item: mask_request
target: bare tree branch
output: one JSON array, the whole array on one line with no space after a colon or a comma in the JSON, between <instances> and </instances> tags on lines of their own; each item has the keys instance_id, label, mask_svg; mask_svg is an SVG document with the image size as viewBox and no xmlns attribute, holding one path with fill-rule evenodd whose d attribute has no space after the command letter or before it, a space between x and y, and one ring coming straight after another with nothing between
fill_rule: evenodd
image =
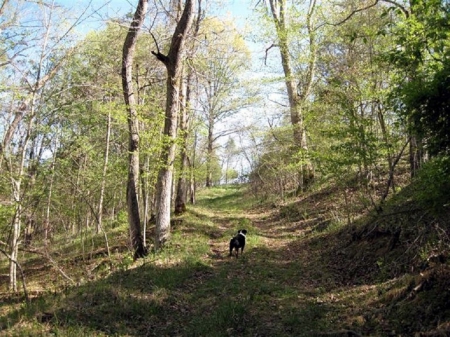
<instances>
[{"instance_id":1,"label":"bare tree branch","mask_svg":"<svg viewBox=\"0 0 450 337\"><path fill-rule=\"evenodd\" d=\"M150 33L151 35L155 43L155 44L157 51L158 52L151 51L152 54L160 61L164 64L166 65L169 61L168 56L165 55L160 52L160 49L157 41L153 33L151 31Z\"/></svg>"},{"instance_id":2,"label":"bare tree branch","mask_svg":"<svg viewBox=\"0 0 450 337\"><path fill-rule=\"evenodd\" d=\"M392 0L381 0L381 1L392 4L396 7L400 9L404 14L407 19L409 17L410 13L406 8L397 2Z\"/></svg>"},{"instance_id":3,"label":"bare tree branch","mask_svg":"<svg viewBox=\"0 0 450 337\"><path fill-rule=\"evenodd\" d=\"M405 16L405 17L409 17L410 14L408 10L403 6L397 2L393 0L375 0L375 2L374 3L361 8L359 8L353 11L342 20L336 23L324 23L326 24L334 26L338 26L343 24L346 22L356 14L371 8L375 6L381 1L392 4L393 5L401 10Z\"/></svg>"},{"instance_id":4,"label":"bare tree branch","mask_svg":"<svg viewBox=\"0 0 450 337\"><path fill-rule=\"evenodd\" d=\"M43 252L37 249L33 248L27 248L29 249L24 248L20 248L20 250L39 255L44 257L52 264L54 268L58 270L60 274L74 285L77 283L73 280L73 279L69 277L53 258L51 256L47 251Z\"/></svg>"},{"instance_id":5,"label":"bare tree branch","mask_svg":"<svg viewBox=\"0 0 450 337\"><path fill-rule=\"evenodd\" d=\"M266 61L267 63L268 52L269 50L275 47L278 47L278 44L274 44L274 42L272 45L267 48L266 48L265 52L264 65L267 65Z\"/></svg>"},{"instance_id":6,"label":"bare tree branch","mask_svg":"<svg viewBox=\"0 0 450 337\"><path fill-rule=\"evenodd\" d=\"M4 12L5 8L9 1L10 0L4 0L2 4L1 3L0 12L0 16L2 16Z\"/></svg>"},{"instance_id":7,"label":"bare tree branch","mask_svg":"<svg viewBox=\"0 0 450 337\"><path fill-rule=\"evenodd\" d=\"M379 1L380 0L375 0L375 2L365 7L360 8L353 11L342 20L336 23L327 23L330 25L334 26L338 26L343 24L346 22L356 14L360 12L364 11L373 7L377 5Z\"/></svg>"}]
</instances>

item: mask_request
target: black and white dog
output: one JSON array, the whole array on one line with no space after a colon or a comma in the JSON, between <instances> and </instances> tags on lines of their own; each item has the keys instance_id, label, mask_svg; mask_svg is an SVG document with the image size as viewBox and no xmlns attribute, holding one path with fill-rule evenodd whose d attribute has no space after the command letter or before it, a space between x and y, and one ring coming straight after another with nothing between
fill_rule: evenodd
<instances>
[{"instance_id":1,"label":"black and white dog","mask_svg":"<svg viewBox=\"0 0 450 337\"><path fill-rule=\"evenodd\" d=\"M239 230L237 235L233 237L230 241L230 252L229 256L232 256L232 252L234 248L236 252L236 258L238 258L239 249L241 249L241 253L242 255L245 246L247 230L243 229Z\"/></svg>"}]
</instances>

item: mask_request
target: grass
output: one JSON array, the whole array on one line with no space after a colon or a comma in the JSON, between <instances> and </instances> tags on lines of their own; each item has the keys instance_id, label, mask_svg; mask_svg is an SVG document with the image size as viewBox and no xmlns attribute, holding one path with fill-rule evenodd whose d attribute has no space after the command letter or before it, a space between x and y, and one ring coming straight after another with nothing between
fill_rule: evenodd
<instances>
[{"instance_id":1,"label":"grass","mask_svg":"<svg viewBox=\"0 0 450 337\"><path fill-rule=\"evenodd\" d=\"M78 285L71 285L50 265L43 260L31 259L24 264L29 284L34 291L31 305L25 305L21 297L1 295L0 310L0 335L112 336L319 336L323 334L346 335L353 331L372 336L383 336L394 333L406 336L422 331L441 331L450 320L444 306L449 297L438 290L448 286L446 269L434 271L427 280L426 290L410 298L412 291L422 280L400 268L396 269L394 261L400 256L396 249L383 253L390 240L389 236L371 237L365 228L373 229L373 218L369 218L367 227L363 224L348 226L339 213L339 193L323 192L314 193L275 208L262 205L246 194L245 189L228 186L201 191L197 205L188 211L173 228L171 239L163 251L134 262L126 249L115 249L110 260L101 254L86 254L81 258L80 242L74 242L51 253L58 258L58 265L77 281ZM228 257L228 241L241 227L248 230L246 251L239 259ZM127 228L120 226L108 232L111 246L127 247ZM97 251L104 245L100 236L84 240L92 244L89 251ZM361 233L361 239L351 238L355 232ZM424 306L413 310L416 301ZM420 326L419 321L427 322L426 329ZM398 221L390 220L383 223L387 230L388 223ZM404 242L414 242L406 236ZM1 265L1 274L7 270ZM405 254L404 246L398 249Z\"/></svg>"}]
</instances>

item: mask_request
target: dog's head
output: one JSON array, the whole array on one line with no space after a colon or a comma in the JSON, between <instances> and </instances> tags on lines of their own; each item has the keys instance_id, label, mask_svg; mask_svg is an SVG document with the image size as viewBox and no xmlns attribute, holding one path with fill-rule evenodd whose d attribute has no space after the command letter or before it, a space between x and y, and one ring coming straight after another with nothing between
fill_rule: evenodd
<instances>
[{"instance_id":1,"label":"dog's head","mask_svg":"<svg viewBox=\"0 0 450 337\"><path fill-rule=\"evenodd\" d=\"M246 229L242 229L238 231L238 234L244 234L244 236L247 235L247 230Z\"/></svg>"}]
</instances>

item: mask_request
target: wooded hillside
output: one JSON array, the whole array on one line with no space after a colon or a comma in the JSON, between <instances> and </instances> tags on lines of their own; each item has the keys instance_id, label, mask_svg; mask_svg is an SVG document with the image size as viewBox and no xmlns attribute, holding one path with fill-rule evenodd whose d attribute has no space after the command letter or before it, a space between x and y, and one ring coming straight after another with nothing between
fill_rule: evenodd
<instances>
[{"instance_id":1,"label":"wooded hillside","mask_svg":"<svg viewBox=\"0 0 450 337\"><path fill-rule=\"evenodd\" d=\"M313 335L438 336L450 334L449 290L450 206L450 4L445 0L290 1L271 0L243 3L195 0L141 1L110 12L111 4L98 1L75 7L67 2L3 0L0 6L0 299L0 334L227 336L309 336ZM228 241L241 229L248 230L246 250L238 259L228 257Z\"/></svg>"}]
</instances>

